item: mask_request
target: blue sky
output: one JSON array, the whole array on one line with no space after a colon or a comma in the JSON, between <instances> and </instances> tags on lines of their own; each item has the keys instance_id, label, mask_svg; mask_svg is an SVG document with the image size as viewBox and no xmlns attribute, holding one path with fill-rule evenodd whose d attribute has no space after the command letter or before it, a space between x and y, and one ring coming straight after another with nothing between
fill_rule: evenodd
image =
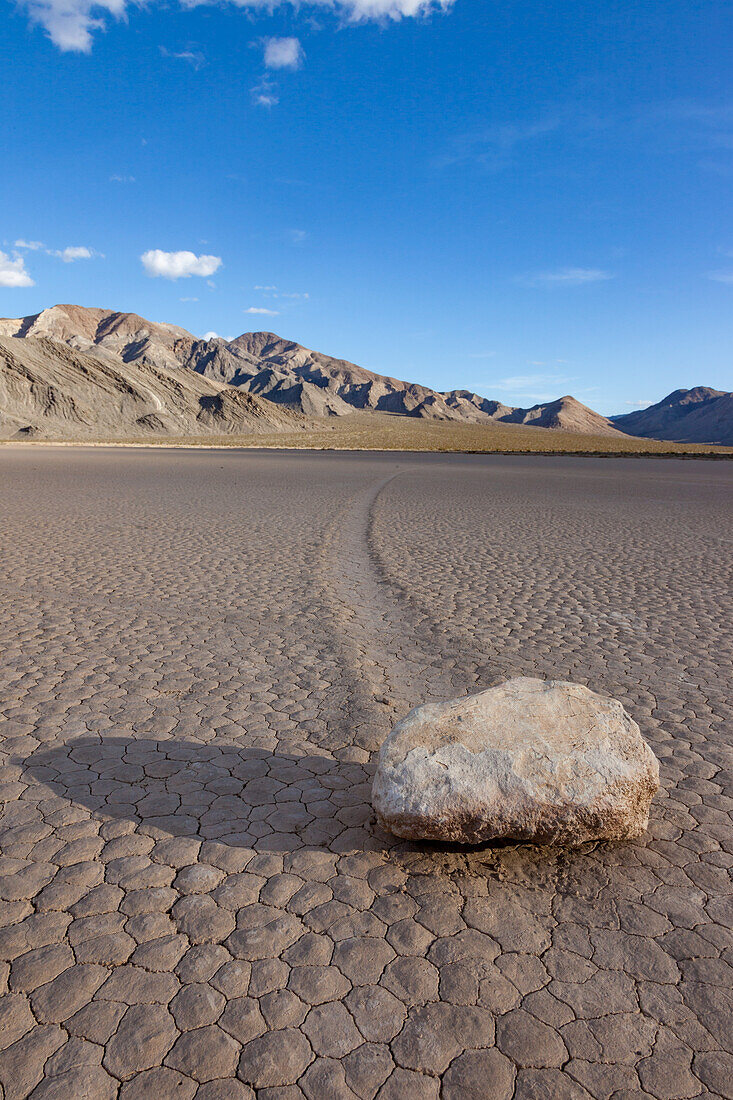
<instances>
[{"instance_id":1,"label":"blue sky","mask_svg":"<svg viewBox=\"0 0 733 1100\"><path fill-rule=\"evenodd\" d=\"M569 392L607 415L657 400L676 387L704 384L733 389L731 322L733 298L733 90L730 77L731 8L727 0L647 0L643 3L534 0L321 0L314 2L179 3L71 0L1 0L0 316L19 316L60 301L132 311L227 337L262 328L379 371L446 389L458 386L525 406Z\"/></svg>"}]
</instances>

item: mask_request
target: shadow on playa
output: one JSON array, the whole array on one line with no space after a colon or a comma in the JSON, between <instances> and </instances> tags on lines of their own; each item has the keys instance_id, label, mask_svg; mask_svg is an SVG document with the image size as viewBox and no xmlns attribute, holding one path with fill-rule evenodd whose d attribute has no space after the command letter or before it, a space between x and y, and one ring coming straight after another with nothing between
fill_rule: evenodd
<instances>
[{"instance_id":1,"label":"shadow on playa","mask_svg":"<svg viewBox=\"0 0 733 1100\"><path fill-rule=\"evenodd\" d=\"M193 837L263 851L287 852L313 846L340 851L383 847L376 838L370 801L371 773L362 766L320 755L285 755L255 747L215 746L184 739L156 740L144 737L82 736L51 746L42 746L22 762L25 776L45 785L52 794L89 809L99 818L127 820L156 838L168 836Z\"/></svg>"}]
</instances>

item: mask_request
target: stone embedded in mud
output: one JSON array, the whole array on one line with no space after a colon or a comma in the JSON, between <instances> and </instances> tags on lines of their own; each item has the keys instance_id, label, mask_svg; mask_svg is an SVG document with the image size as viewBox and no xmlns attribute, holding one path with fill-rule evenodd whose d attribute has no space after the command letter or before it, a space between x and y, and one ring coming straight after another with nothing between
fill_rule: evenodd
<instances>
[{"instance_id":1,"label":"stone embedded in mud","mask_svg":"<svg viewBox=\"0 0 733 1100\"><path fill-rule=\"evenodd\" d=\"M647 827L650 803L659 786L659 763L635 724L618 701L600 696L580 684L517 677L473 696L417 707L396 725L382 745L373 786L373 803L380 824L395 835L406 838L475 844L499 838L575 844L594 839L625 839L641 835Z\"/></svg>"}]
</instances>

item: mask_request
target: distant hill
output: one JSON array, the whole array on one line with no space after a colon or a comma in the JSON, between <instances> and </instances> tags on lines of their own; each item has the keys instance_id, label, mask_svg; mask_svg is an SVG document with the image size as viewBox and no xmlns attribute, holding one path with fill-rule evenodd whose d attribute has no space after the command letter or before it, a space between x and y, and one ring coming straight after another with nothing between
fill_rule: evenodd
<instances>
[{"instance_id":1,"label":"distant hill","mask_svg":"<svg viewBox=\"0 0 733 1100\"><path fill-rule=\"evenodd\" d=\"M141 361L125 363L119 356L100 346L86 352L47 337L0 337L0 438L81 438L85 437L122 438L162 435L183 436L296 430L306 424L305 419L254 395L220 384L184 367L170 369Z\"/></svg>"},{"instance_id":2,"label":"distant hill","mask_svg":"<svg viewBox=\"0 0 733 1100\"><path fill-rule=\"evenodd\" d=\"M599 435L618 434L617 430L610 420L584 405L571 396L567 395L552 402L536 405L529 409L515 409L500 418L507 423L515 423L581 433Z\"/></svg>"},{"instance_id":3,"label":"distant hill","mask_svg":"<svg viewBox=\"0 0 733 1100\"><path fill-rule=\"evenodd\" d=\"M733 446L733 393L700 386L692 389L678 389L657 403L645 409L613 417L613 424L627 434L647 438L654 438L679 442L714 443Z\"/></svg>"}]
</instances>

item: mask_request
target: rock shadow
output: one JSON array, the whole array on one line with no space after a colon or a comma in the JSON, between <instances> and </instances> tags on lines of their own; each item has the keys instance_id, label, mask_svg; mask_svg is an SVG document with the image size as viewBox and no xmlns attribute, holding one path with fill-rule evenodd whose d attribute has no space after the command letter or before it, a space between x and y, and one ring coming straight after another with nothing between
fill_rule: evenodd
<instances>
[{"instance_id":1,"label":"rock shadow","mask_svg":"<svg viewBox=\"0 0 733 1100\"><path fill-rule=\"evenodd\" d=\"M294 852L304 848L336 852L389 851L392 858L419 852L437 861L431 869L437 872L445 859L472 867L483 875L497 859L524 849L532 862L546 849L499 838L476 846L400 839L384 831L377 823L371 804L372 769L317 753L289 754L251 746L197 742L184 738L156 739L149 737L88 735L38 747L30 756L12 761L23 769L22 778L43 784L51 795L88 808L98 819L129 821L143 832L158 838L169 836L208 840L262 852ZM46 812L52 813L59 807L53 803Z\"/></svg>"},{"instance_id":2,"label":"rock shadow","mask_svg":"<svg viewBox=\"0 0 733 1100\"><path fill-rule=\"evenodd\" d=\"M129 820L151 835L194 837L262 851L290 852L307 846L338 851L382 848L386 837L376 825L370 802L371 773L359 764L344 762L322 755L272 753L259 747L208 744L180 738L161 740L143 737L83 735L61 743L41 745L32 755L14 762L21 765L25 777L41 783L53 794L88 808L96 817Z\"/></svg>"}]
</instances>

